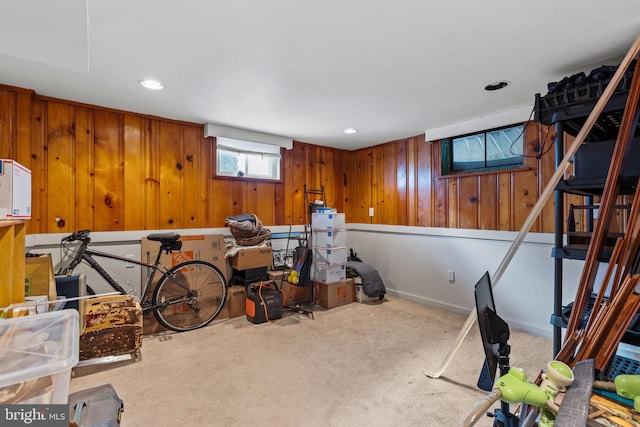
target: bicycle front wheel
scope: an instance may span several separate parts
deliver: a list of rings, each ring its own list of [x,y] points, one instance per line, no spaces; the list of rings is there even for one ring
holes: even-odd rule
[[[200,328],[212,322],[221,311],[225,302],[227,293],[227,285],[224,277],[218,268],[211,264],[203,261],[187,261],[173,267],[161,278],[156,287],[153,296],[153,303],[156,308],[154,312],[159,323],[169,329],[180,332]]]

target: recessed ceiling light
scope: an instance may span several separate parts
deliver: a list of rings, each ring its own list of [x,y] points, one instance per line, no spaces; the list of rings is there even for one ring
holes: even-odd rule
[[[505,81],[499,81],[486,85],[483,90],[490,91],[494,91],[502,89],[509,85],[509,82]]]
[[[155,80],[141,80],[140,83],[142,86],[148,89],[155,90],[160,90],[164,88],[163,84]]]
[[[353,134],[358,133],[358,129],[350,128],[346,129],[344,131],[345,134]]]

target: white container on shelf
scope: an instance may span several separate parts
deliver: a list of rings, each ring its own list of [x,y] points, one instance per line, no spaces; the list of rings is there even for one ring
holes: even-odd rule
[[[312,234],[312,246],[317,247],[338,247],[347,246],[347,229],[336,229],[334,230],[314,230]]]
[[[0,159],[0,219],[31,219],[31,171],[27,168],[16,161],[11,159]]]
[[[332,283],[344,280],[346,279],[346,263],[338,264],[333,264],[315,263],[313,266],[313,280],[322,282],[327,283]]]
[[[345,229],[345,213],[312,213],[312,217],[311,222],[312,230],[322,230]]]
[[[313,247],[313,258],[314,262],[318,263],[329,264],[341,264],[346,263],[348,259],[348,255],[347,248],[343,246],[344,247]]]
[[[78,363],[79,351],[79,327],[78,312],[73,308],[45,313],[8,319],[0,321],[0,404],[67,404],[72,368]]]

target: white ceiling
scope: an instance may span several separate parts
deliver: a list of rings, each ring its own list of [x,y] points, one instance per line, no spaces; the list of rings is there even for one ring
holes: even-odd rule
[[[119,109],[199,123],[211,122],[289,137],[301,141],[351,150],[420,134],[449,125],[515,110],[522,121],[529,117],[536,92],[546,94],[547,83],[602,65],[617,65],[640,33],[640,3],[636,0],[550,0],[528,1],[501,0],[429,2],[425,0],[328,0],[317,2],[286,0],[0,0],[0,83],[33,89],[39,94]],[[154,78],[166,84],[163,91],[148,91],[137,83],[144,78]],[[510,81],[509,87],[496,92],[485,92],[483,86],[501,80]],[[342,130],[351,127],[361,130],[357,135],[345,135]]]

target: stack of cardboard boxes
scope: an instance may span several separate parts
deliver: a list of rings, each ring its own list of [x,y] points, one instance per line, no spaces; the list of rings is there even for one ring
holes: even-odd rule
[[[353,302],[353,295],[354,287],[352,279],[346,279],[346,265],[348,256],[344,213],[322,213],[312,213],[312,238],[313,260],[312,272],[314,291],[314,302],[325,308],[333,308]]]

